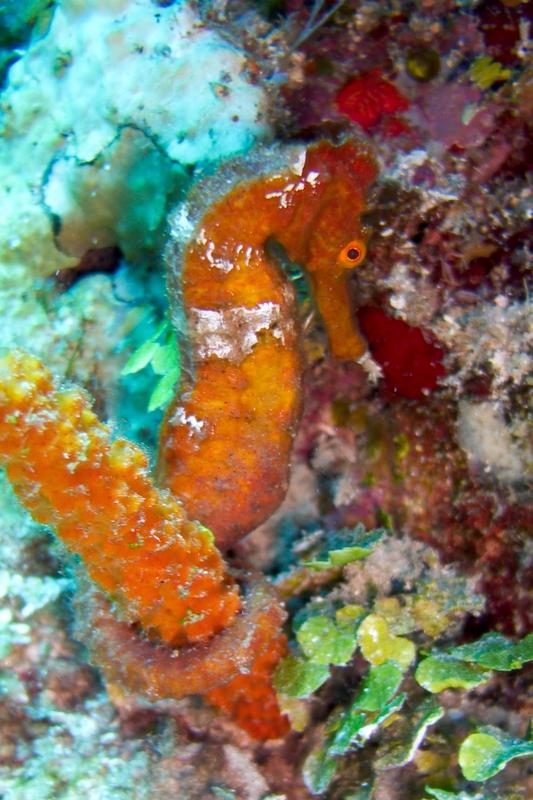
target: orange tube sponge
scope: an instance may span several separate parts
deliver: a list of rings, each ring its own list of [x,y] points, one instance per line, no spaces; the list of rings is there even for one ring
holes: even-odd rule
[[[227,627],[234,619],[240,607],[238,590],[226,569],[209,531],[199,524],[189,521],[180,502],[167,492],[157,490],[149,478],[147,457],[140,448],[123,439],[110,440],[110,430],[95,417],[85,393],[77,388],[55,389],[49,372],[34,357],[15,351],[0,359],[0,453],[10,479],[20,499],[38,521],[51,525],[68,548],[81,556],[92,579],[113,597],[125,619],[141,623],[144,630],[172,646],[204,640]]]
[[[195,221],[183,220],[182,210],[174,222],[176,245],[169,250],[169,285],[178,294],[186,316],[194,370],[194,384],[170,406],[160,436],[159,478],[182,500],[189,513],[212,529],[222,549],[252,530],[276,509],[286,492],[292,443],[300,412],[302,367],[292,288],[269,252],[268,244],[273,238],[284,248],[289,258],[306,268],[334,355],[343,359],[357,359],[365,348],[351,315],[346,279],[347,271],[362,261],[367,247],[360,220],[367,188],[377,171],[367,147],[349,141],[339,146],[324,141],[305,150],[289,149],[290,159],[269,173],[238,182]],[[228,189],[224,176],[217,183]]]

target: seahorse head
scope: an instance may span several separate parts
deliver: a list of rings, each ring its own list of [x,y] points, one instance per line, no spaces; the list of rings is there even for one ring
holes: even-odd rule
[[[304,169],[307,181],[317,180],[316,210],[310,229],[306,267],[311,273],[326,272],[340,274],[359,265],[365,259],[368,234],[361,221],[366,192],[377,173],[375,161],[368,147],[360,142],[347,141],[340,145],[324,142],[308,149]]]

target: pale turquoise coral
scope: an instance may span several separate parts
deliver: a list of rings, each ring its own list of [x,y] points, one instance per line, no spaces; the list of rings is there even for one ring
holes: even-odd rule
[[[89,3],[76,0],[59,1],[47,35],[32,43],[25,55],[12,66],[3,96],[3,146],[0,205],[0,260],[15,265],[25,264],[36,272],[47,273],[73,262],[68,253],[62,258],[54,245],[51,221],[40,195],[44,187],[47,207],[61,216],[61,222],[97,242],[112,239],[127,250],[130,217],[145,227],[146,237],[151,238],[157,221],[150,217],[158,206],[163,217],[166,198],[184,178],[175,165],[208,161],[241,151],[267,132],[264,93],[246,80],[244,54],[199,23],[187,3],[160,8],[149,0],[109,0]],[[94,211],[94,196],[102,207],[93,224],[90,218],[78,219],[81,210]],[[146,211],[139,220],[139,206]],[[142,158],[146,174],[138,166]]]
[[[157,266],[166,214],[190,181],[191,168],[242,151],[269,134],[265,91],[247,79],[245,54],[200,23],[188,2],[162,7],[148,0],[111,0],[101,1],[59,0],[51,17],[48,2],[27,49],[12,66],[0,102],[0,307],[2,311],[0,346],[32,348],[54,367],[58,321],[50,304],[51,289],[35,280],[76,264],[87,249],[117,245],[129,261],[153,269]],[[113,306],[113,286],[109,282],[101,303]],[[85,315],[79,305],[76,311],[80,328]]]

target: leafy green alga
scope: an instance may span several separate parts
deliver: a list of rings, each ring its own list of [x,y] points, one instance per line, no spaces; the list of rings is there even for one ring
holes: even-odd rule
[[[528,635],[516,643],[496,632],[486,633],[479,641],[453,648],[448,651],[454,658],[478,664],[483,667],[501,671],[508,671],[521,668],[526,663],[533,660],[533,634]]]
[[[475,665],[466,664],[447,654],[437,653],[423,660],[416,669],[415,678],[422,687],[433,693],[441,692],[449,688],[471,689],[488,681],[491,677],[491,673]]]
[[[341,628],[350,630],[355,633],[356,633],[361,622],[367,614],[363,606],[352,604],[348,604],[336,610],[335,615],[336,624]]]
[[[491,88],[494,83],[507,80],[512,74],[510,70],[497,61],[493,60],[491,56],[487,55],[480,55],[470,65],[468,72],[470,78],[479,88],[484,89]]]
[[[425,791],[429,795],[437,800],[484,800],[479,794],[474,795],[462,791],[459,793],[452,792],[434,787],[426,786]]]
[[[460,747],[458,760],[463,774],[467,780],[482,782],[493,776],[503,769],[510,760],[519,757],[533,756],[533,741],[527,741],[513,738],[499,729],[491,726],[487,726],[480,729],[466,738]]]
[[[456,688],[471,689],[489,680],[491,676],[490,670],[508,671],[520,668],[525,663],[533,659],[533,633],[515,643],[498,633],[488,633],[475,642],[450,649],[447,653],[434,653],[420,663],[416,671],[416,679],[424,688],[433,693],[442,691],[448,688]]]
[[[276,670],[273,677],[273,683],[276,690],[282,695],[299,698],[307,697],[319,688],[329,677],[329,666],[322,664],[318,664],[301,657],[290,655],[281,661]]]
[[[408,668],[416,656],[416,648],[410,640],[392,635],[386,620],[378,614],[370,614],[364,619],[359,628],[358,633],[359,644],[363,655],[370,663],[376,666],[389,661],[394,661],[404,670]]]
[[[122,375],[127,375],[138,372],[150,365],[156,375],[161,376],[149,398],[148,411],[154,411],[167,405],[174,395],[174,388],[179,379],[181,372],[181,358],[175,335],[169,322],[165,320],[156,330],[153,335],[131,354],[122,371]]]
[[[297,629],[296,638],[304,656],[290,655],[281,661],[274,675],[274,685],[277,691],[286,697],[299,698],[307,697],[319,688],[329,677],[330,665],[345,665],[352,656],[357,644],[356,629],[361,616],[359,607],[353,607],[357,613],[341,615],[339,624],[324,614],[310,617]]]
[[[306,567],[316,570],[325,570],[337,567],[341,567],[353,562],[363,559],[370,555],[386,533],[385,528],[380,528],[367,532],[362,524],[358,524],[350,534],[351,543],[347,546],[342,548],[329,550],[325,558],[305,562]],[[339,531],[338,535],[347,534],[347,531]]]
[[[326,740],[318,747],[311,751],[304,764],[303,773],[306,786],[312,794],[320,794],[326,790],[334,777],[338,763],[338,756],[342,756],[354,747],[362,747],[388,718],[400,710],[406,698],[406,694],[400,694],[384,705],[379,713],[371,713],[358,710],[357,705],[357,698],[349,708],[336,713],[328,725]]]
[[[360,690],[354,702],[354,707],[358,708],[365,711],[378,711],[383,708],[396,692],[403,678],[403,672],[399,665],[394,662],[386,662],[380,665],[371,667],[364,679]]]
[[[335,720],[330,723],[333,734],[327,746],[327,750],[331,756],[340,756],[345,754],[353,746],[363,742],[359,737],[359,733],[365,725],[368,715],[352,705],[342,711]]]
[[[402,766],[410,762],[413,758],[424,738],[428,729],[444,716],[444,710],[432,697],[424,699],[410,716],[411,729],[406,736],[403,731],[400,739],[391,742],[382,748],[380,755],[374,763],[375,769],[389,769]]]
[[[345,754],[351,747],[364,745],[378,730],[384,722],[401,709],[407,697],[404,692],[385,703],[378,713],[366,713],[359,710],[355,702],[339,716],[332,726],[334,734],[327,748],[329,753],[336,756]]]
[[[319,795],[326,791],[334,776],[337,765],[336,759],[330,756],[325,748],[321,748],[310,753],[305,760],[302,771],[304,782],[309,791],[314,795]]]
[[[350,659],[356,646],[356,637],[351,631],[339,627],[329,618],[325,616],[314,616],[305,621],[297,631],[296,638],[305,655],[316,664],[329,665],[345,665]]]

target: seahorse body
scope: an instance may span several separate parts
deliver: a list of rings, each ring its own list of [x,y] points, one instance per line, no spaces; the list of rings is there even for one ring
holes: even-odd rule
[[[196,222],[186,246],[170,249],[169,266],[175,284],[178,270],[179,291],[187,319],[194,366],[193,388],[175,399],[166,416],[160,439],[159,477],[183,502],[190,515],[214,531],[218,546],[224,549],[256,527],[278,507],[286,491],[292,443],[300,412],[302,363],[296,320],[294,293],[278,264],[268,253],[267,243],[273,239],[283,246],[289,259],[302,265],[308,272],[315,300],[327,330],[333,355],[343,359],[357,359],[365,349],[350,313],[346,273],[365,256],[365,241],[360,220],[366,190],[376,173],[375,163],[364,145],[347,142],[338,146],[325,141],[307,149],[290,149],[291,158],[274,173],[239,181]]]

